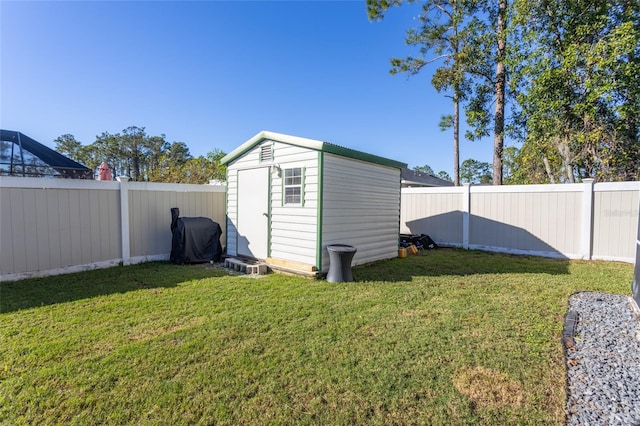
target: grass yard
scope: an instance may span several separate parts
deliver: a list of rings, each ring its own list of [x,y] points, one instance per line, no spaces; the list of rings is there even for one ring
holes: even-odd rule
[[[565,372],[560,335],[569,295],[585,289],[629,295],[633,271],[629,264],[556,260],[447,249],[440,249],[404,259],[395,259],[353,269],[357,282],[337,284],[273,274],[259,279],[228,275],[225,271],[203,266],[177,266],[167,263],[153,263],[0,284],[0,423],[7,424],[344,424],[564,424]]]

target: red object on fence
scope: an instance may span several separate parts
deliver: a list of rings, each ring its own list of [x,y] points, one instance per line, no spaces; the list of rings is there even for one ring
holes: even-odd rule
[[[110,181],[112,180],[112,176],[108,165],[104,162],[103,161],[100,165],[99,169],[98,180],[105,181]]]

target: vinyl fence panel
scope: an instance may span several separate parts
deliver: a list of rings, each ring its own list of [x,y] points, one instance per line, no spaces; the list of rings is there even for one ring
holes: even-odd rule
[[[465,194],[465,189],[461,187],[448,187],[444,188],[401,188],[401,215],[400,232],[408,234],[426,234],[436,241],[445,242],[450,245],[457,246],[463,246],[463,230],[461,225],[463,221],[463,198]]]
[[[594,221],[593,242],[593,258],[605,260],[622,260],[633,263],[635,256],[635,237],[637,233],[638,219],[638,185],[634,182],[621,184],[615,183],[595,184],[593,212]]]
[[[200,216],[209,217],[220,224],[225,232],[225,188],[220,186],[145,183],[11,177],[1,176],[0,181],[0,280],[7,281],[37,276],[43,276],[137,262],[168,259],[171,248],[170,207],[180,207],[181,216]]]
[[[519,254],[578,259],[595,259],[634,262],[636,239],[638,228],[638,195],[640,191],[640,182],[596,183],[585,179],[584,183],[555,185],[475,186],[433,188],[402,188],[401,232],[430,235],[437,243],[442,245]]]

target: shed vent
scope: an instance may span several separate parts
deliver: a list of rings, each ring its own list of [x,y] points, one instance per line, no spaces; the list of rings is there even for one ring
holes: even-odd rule
[[[270,144],[266,145],[262,145],[261,147],[260,154],[260,161],[263,162],[272,161],[273,159],[273,146]]]

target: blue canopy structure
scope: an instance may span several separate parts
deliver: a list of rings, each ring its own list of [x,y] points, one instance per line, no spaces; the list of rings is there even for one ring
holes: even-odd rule
[[[7,130],[0,130],[0,175],[30,177],[66,178],[79,179],[94,179],[94,171],[83,165],[55,151],[20,132]]]

